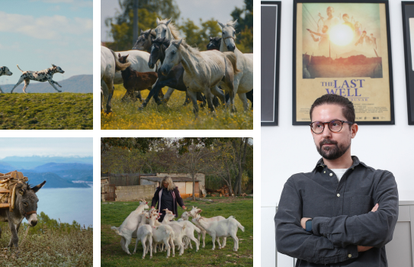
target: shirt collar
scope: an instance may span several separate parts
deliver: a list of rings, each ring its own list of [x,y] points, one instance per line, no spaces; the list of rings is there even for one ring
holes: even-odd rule
[[[315,167],[312,172],[315,172],[320,171],[328,167],[323,163],[323,158],[321,158],[317,163]],[[354,168],[360,164],[366,167],[366,165],[357,158],[359,157],[353,156],[352,157],[353,163],[350,168]]]

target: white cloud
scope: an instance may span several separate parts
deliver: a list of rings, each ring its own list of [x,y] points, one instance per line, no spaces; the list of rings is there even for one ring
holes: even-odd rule
[[[31,0],[31,2],[39,2],[56,4],[60,4],[64,3],[65,4],[70,4],[74,6],[75,7],[92,7],[93,5],[93,1],[89,0],[51,0]]]
[[[44,17],[35,18],[32,16],[27,16],[16,14],[9,14],[0,11],[0,17],[2,18],[0,21],[0,32],[17,32],[38,39],[46,39],[48,40],[62,38],[64,35],[71,34],[77,35],[88,34],[92,35],[92,26],[93,22],[92,19],[78,18],[70,19],[66,17],[57,15],[49,17],[43,16]]]

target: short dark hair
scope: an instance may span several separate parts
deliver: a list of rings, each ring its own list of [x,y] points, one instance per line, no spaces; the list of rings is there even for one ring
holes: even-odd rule
[[[315,100],[310,109],[310,117],[312,121],[312,113],[314,108],[323,104],[334,104],[342,106],[342,112],[347,121],[353,122],[354,124],[355,120],[355,111],[353,103],[347,98],[339,95],[333,94],[325,94]]]

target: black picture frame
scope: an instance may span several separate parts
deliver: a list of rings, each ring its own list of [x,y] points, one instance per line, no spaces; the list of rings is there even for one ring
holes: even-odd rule
[[[414,56],[414,49],[412,49],[414,45],[414,1],[403,1],[402,4],[403,33],[404,43],[405,64],[406,76],[407,103],[408,121],[408,125],[414,125],[414,61],[413,63]],[[410,19],[412,20],[410,25]]]
[[[262,30],[261,39],[261,126],[278,126],[278,114],[279,82],[280,43],[281,17],[281,1],[261,1],[261,32]]]
[[[361,125],[395,125],[394,110],[392,64],[389,7],[388,0],[363,0],[359,1],[351,0],[294,0],[293,15],[293,65],[292,72],[293,102],[292,125],[310,125],[309,112],[310,106],[316,98],[328,93],[336,93],[349,98],[354,104],[356,112],[356,122]],[[323,17],[327,20],[335,16],[340,21],[335,24],[354,23],[350,21],[362,20],[361,24],[354,24],[348,47],[342,49],[340,45],[335,45],[330,37],[336,33],[324,31],[325,24],[329,28],[335,26],[332,19],[329,27]],[[308,41],[312,37],[314,41],[319,38],[319,46],[323,37],[323,33],[327,33],[328,40],[325,44],[328,49],[317,48],[320,54],[312,55],[316,49],[306,52]],[[362,9],[369,9],[374,6],[376,19],[374,26],[366,22],[370,18],[361,14]],[[336,8],[340,10],[333,16],[328,15],[328,7]],[[309,30],[308,25],[312,25],[319,30],[320,35],[314,34],[317,30]],[[350,65],[362,58],[360,65],[356,67]],[[367,52],[361,52],[363,45],[367,45]],[[356,48],[351,53],[345,50],[351,50],[354,44]],[[363,64],[369,64],[367,69],[362,68]],[[375,47],[368,48],[368,43],[372,46],[375,42]],[[353,13],[347,14],[347,10],[353,10]],[[357,14],[356,20],[351,14]],[[357,85],[351,87],[351,81]],[[317,13],[315,5],[319,5]],[[325,52],[330,54],[323,56]],[[318,19],[322,19],[322,24]],[[352,20],[348,19],[352,16]]]

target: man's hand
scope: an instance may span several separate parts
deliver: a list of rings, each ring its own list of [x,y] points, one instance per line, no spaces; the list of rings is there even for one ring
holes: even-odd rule
[[[307,218],[305,217],[301,219],[301,224],[302,228],[306,230],[306,221],[310,220],[312,218]]]
[[[372,248],[372,246],[361,246],[359,245],[357,246],[358,252],[363,252],[368,250]]]
[[[361,246],[359,245],[357,246],[358,252],[363,252],[368,250],[372,248],[372,246]],[[376,212],[378,210],[379,206],[379,205],[377,202],[376,205],[372,208],[371,212]]]
[[[186,210],[186,206],[182,206],[183,209]]]

